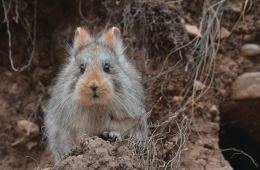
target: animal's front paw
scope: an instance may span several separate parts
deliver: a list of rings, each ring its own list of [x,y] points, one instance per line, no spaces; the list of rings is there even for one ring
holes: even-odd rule
[[[102,133],[99,137],[105,140],[107,140],[113,142],[118,141],[122,141],[122,140],[121,136],[119,132],[112,131],[110,132],[106,131]]]

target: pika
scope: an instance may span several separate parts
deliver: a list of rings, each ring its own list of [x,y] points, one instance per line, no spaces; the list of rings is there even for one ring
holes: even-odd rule
[[[124,138],[129,137],[133,138],[139,141],[145,141],[148,133],[146,112],[144,102],[144,91],[142,86],[140,73],[136,69],[129,61],[125,53],[120,31],[117,27],[113,27],[96,36],[91,36],[88,30],[78,26],[75,33],[73,44],[69,51],[70,55],[67,61],[63,66],[51,93],[51,97],[47,103],[44,122],[45,126],[49,149],[53,157],[53,161],[57,165],[63,156],[69,152],[74,147],[79,144],[80,137],[83,135],[92,136],[97,136],[105,134],[111,137],[115,136]]]

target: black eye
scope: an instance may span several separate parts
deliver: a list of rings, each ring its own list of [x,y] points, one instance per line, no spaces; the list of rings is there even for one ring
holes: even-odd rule
[[[85,71],[85,65],[84,64],[80,64],[80,72],[82,75]]]
[[[104,72],[109,73],[110,71],[110,64],[109,63],[105,63],[103,67]]]

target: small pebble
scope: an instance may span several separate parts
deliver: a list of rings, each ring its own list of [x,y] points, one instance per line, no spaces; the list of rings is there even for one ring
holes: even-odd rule
[[[256,44],[251,44],[247,43],[249,44],[244,44],[241,49],[241,54],[244,56],[254,56],[258,54],[260,54],[260,46]]]
[[[192,37],[201,37],[201,34],[199,29],[197,29],[199,28],[193,25],[187,24],[185,24],[185,28],[188,34]]]
[[[206,87],[202,82],[195,80],[194,83],[194,88],[197,92],[197,90],[202,90]]]
[[[17,127],[18,131],[27,133],[27,135],[34,134],[39,134],[39,129],[38,125],[37,125],[34,123],[27,120],[20,120],[18,121],[17,122]]]
[[[229,33],[231,32],[226,29],[227,28],[221,27],[220,32],[220,39],[225,39],[229,37],[231,33]]]

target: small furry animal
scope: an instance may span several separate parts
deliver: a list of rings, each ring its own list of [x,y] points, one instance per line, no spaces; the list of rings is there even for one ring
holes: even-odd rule
[[[51,97],[47,104],[45,119],[45,125],[49,148],[52,154],[56,166],[64,154],[68,153],[72,148],[79,144],[79,140],[82,135],[92,136],[96,136],[104,134],[110,137],[125,137],[129,136],[143,142],[147,137],[148,130],[147,125],[147,120],[145,107],[143,102],[144,92],[140,75],[132,64],[128,60],[124,52],[124,49],[119,29],[115,27],[109,29],[99,36],[92,37],[87,30],[79,26],[75,33],[73,46],[70,50],[70,56],[67,62],[62,68],[52,92]]]

